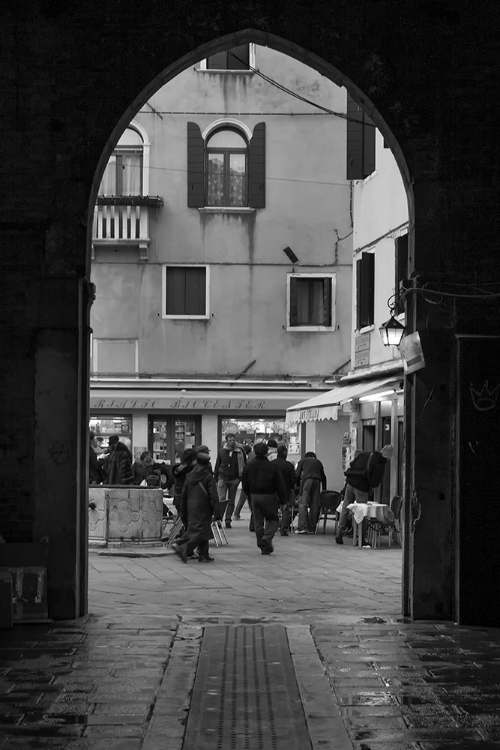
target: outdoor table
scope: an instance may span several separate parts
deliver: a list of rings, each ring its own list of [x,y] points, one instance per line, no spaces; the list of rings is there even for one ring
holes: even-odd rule
[[[359,547],[362,548],[362,523],[365,518],[372,518],[377,520],[384,524],[387,524],[394,520],[394,515],[391,510],[389,505],[375,502],[370,502],[366,503],[351,503],[346,507],[353,513],[353,544],[355,547],[357,538]]]

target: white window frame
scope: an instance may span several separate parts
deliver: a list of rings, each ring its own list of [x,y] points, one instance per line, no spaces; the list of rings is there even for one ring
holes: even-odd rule
[[[93,376],[99,376],[106,375],[106,373],[99,373],[99,344],[112,342],[115,343],[125,343],[129,344],[134,343],[135,345],[134,364],[135,370],[134,369],[135,374],[138,374],[139,368],[139,362],[138,339],[134,338],[115,338],[111,337],[107,338],[96,338],[94,335],[92,343]]]
[[[208,320],[210,317],[210,269],[209,265],[200,263],[168,263],[162,265],[162,318],[168,320]],[[167,269],[172,267],[193,268],[205,268],[205,315],[172,315],[166,313],[166,289],[167,283],[166,281]]]
[[[218,72],[216,73],[233,74],[253,74],[253,72],[250,68],[248,69],[207,69],[206,64],[206,58],[199,62],[198,70],[211,73]],[[256,68],[256,47],[255,43],[249,43],[249,64],[252,68]],[[238,46],[236,43],[233,47]]]
[[[336,330],[336,273],[306,273],[291,273],[287,274],[287,294],[286,317],[286,330],[292,332],[330,332]],[[291,296],[291,278],[319,278],[324,279],[326,278],[331,280],[331,326],[294,326],[290,325]]]

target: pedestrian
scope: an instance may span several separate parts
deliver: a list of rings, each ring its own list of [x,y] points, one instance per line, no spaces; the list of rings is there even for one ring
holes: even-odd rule
[[[242,485],[245,492],[251,501],[257,544],[262,554],[267,555],[273,552],[272,540],[279,527],[279,505],[285,505],[287,501],[287,492],[279,470],[275,461],[270,462],[267,458],[268,448],[265,442],[254,445],[255,459],[246,465],[243,472]]]
[[[245,502],[248,502],[250,510],[251,511],[250,503],[247,496],[240,485],[240,492],[238,502],[232,517],[232,521],[237,521],[241,520],[241,512],[244,506]],[[252,452],[251,446],[245,443],[242,447],[245,453],[247,463],[249,460],[249,456]]]
[[[224,447],[219,451],[214,468],[214,476],[217,486],[219,502],[223,507],[225,524],[226,528],[231,528],[231,521],[234,509],[237,490],[240,483],[244,467],[246,463],[246,456],[241,446],[237,444],[234,433],[227,433],[225,437],[226,441]]]
[[[322,462],[318,459],[315,452],[306,452],[304,458],[299,461],[297,467],[297,482],[299,486],[299,502],[298,525],[296,533],[300,534],[315,533],[320,514],[320,495],[321,489],[326,490],[327,482]]]
[[[198,547],[198,561],[203,562],[211,562],[214,558],[209,555],[209,540],[213,538],[213,534],[211,526],[213,520],[220,521],[222,515],[220,511],[217,488],[210,466],[210,455],[206,446],[200,446],[194,467],[186,476],[181,496],[180,515],[185,528],[185,533],[171,546],[184,563],[194,554],[194,550]]]
[[[347,506],[353,503],[367,503],[374,487],[380,486],[388,459],[392,457],[393,451],[393,445],[385,445],[380,452],[376,451],[372,452],[359,450],[355,452],[354,457],[344,474],[346,478],[346,487],[336,535],[336,544],[342,544],[350,512]],[[367,525],[367,519],[364,518],[361,531],[363,546],[370,546],[366,537]]]
[[[109,485],[129,485],[133,483],[132,464],[132,457],[130,452],[126,445],[120,441],[118,436],[111,436],[109,440],[109,446],[110,452],[106,464],[106,483]]]
[[[101,484],[104,479],[104,475],[101,464],[98,459],[97,452],[98,446],[95,433],[91,431],[89,433],[89,484]]]
[[[293,464],[287,460],[288,451],[286,444],[279,444],[277,447],[277,457],[274,462],[280,473],[283,482],[287,491],[287,502],[281,508],[280,532],[282,536],[287,536],[290,528],[292,512],[295,496],[295,488],[297,481],[297,476]]]
[[[173,504],[179,516],[180,510],[182,492],[187,475],[191,472],[195,465],[197,450],[192,448],[184,450],[181,456],[181,461],[173,467],[169,481],[167,486],[169,490],[173,488]],[[202,453],[201,449],[207,446],[200,446],[198,450]]]
[[[267,456],[269,461],[275,460],[277,457],[277,451],[278,445],[277,441],[273,438],[271,438],[267,440],[268,452],[268,456]]]

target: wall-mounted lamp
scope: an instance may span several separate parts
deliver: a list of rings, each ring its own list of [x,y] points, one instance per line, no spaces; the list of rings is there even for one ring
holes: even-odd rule
[[[405,326],[392,316],[389,320],[382,324],[379,328],[380,335],[384,346],[399,346],[405,332]]]
[[[298,263],[299,259],[298,258],[290,247],[287,247],[283,249],[283,251],[287,256],[293,264],[294,264]]]

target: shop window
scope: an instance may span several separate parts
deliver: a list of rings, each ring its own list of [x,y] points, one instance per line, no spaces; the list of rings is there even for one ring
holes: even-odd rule
[[[347,92],[347,151],[347,169],[346,176],[348,180],[362,180],[375,171],[375,159],[376,129],[373,123],[363,110],[352,98]]]
[[[205,141],[197,123],[187,122],[188,169],[188,206],[199,208],[263,208],[265,204],[265,123],[258,123],[254,129],[250,139],[243,130],[236,127],[221,127],[209,133]]]
[[[244,44],[214,54],[208,57],[205,62],[205,66],[207,70],[249,70],[250,64],[250,44]]]
[[[92,360],[93,372],[96,374],[113,374],[118,375],[137,374],[138,370],[138,339],[101,339],[93,338],[93,355]]]
[[[288,330],[294,330],[299,329],[307,331],[333,330],[335,326],[334,316],[335,304],[335,275],[315,274],[288,274]]]
[[[171,415],[169,416],[155,416],[149,418],[149,448],[155,461],[162,461],[168,465],[172,465],[180,461],[183,451],[189,448],[193,448],[201,443],[201,416],[188,417]]]
[[[188,266],[172,265],[166,265],[162,268],[164,272],[163,279],[163,318],[180,318],[203,319],[208,318],[208,288],[209,270],[207,266],[193,265]]]
[[[356,265],[356,326],[357,330],[367,326],[373,325],[374,321],[374,273],[375,257],[373,253],[367,253],[363,252],[361,259],[357,260]]]
[[[96,436],[99,452],[106,452],[109,446],[109,437],[112,435],[117,435],[120,441],[126,445],[128,449],[132,452],[132,418],[130,415],[116,414],[91,415],[90,419],[89,428]]]
[[[120,139],[105,169],[99,190],[99,196],[135,196],[142,195],[143,187],[143,141],[138,131],[133,128],[128,127]]]
[[[301,441],[300,424],[288,424],[282,418],[269,416],[262,418],[247,416],[228,416],[219,418],[219,447],[223,446],[225,442],[225,435],[232,432],[235,436],[238,444],[253,447],[256,440],[273,438],[279,443],[285,443],[288,450],[288,460],[294,463],[300,459],[301,453]]]

